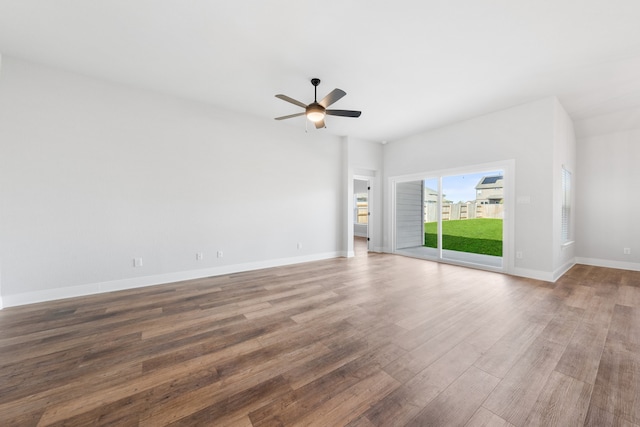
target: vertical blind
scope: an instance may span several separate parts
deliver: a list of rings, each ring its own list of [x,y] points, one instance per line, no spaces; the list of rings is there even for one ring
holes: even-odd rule
[[[571,172],[563,166],[562,169],[562,190],[563,194],[562,209],[562,214],[561,237],[563,243],[569,242],[570,238],[570,224],[571,202]]]

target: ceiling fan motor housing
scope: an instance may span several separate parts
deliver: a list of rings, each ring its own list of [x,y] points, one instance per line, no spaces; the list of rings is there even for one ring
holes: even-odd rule
[[[317,102],[313,102],[305,108],[305,113],[308,119],[314,122],[320,121],[324,118],[325,114],[325,108]]]

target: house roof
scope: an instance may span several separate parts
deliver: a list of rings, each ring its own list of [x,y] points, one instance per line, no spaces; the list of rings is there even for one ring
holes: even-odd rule
[[[488,176],[482,177],[476,186],[476,190],[488,188],[503,188],[503,178],[502,174],[497,176]]]
[[[572,0],[541,1],[537,0],[509,1],[464,0],[453,2],[417,1],[327,0],[323,2],[246,0],[241,2],[155,0],[86,2],[75,0],[0,0],[0,53],[6,57],[23,59],[129,85],[187,98],[272,121],[273,125],[305,127],[303,117],[273,123],[274,117],[298,112],[300,108],[273,97],[280,92],[309,104],[314,93],[309,79],[320,77],[319,97],[338,87],[348,93],[334,108],[363,110],[360,119],[329,117],[326,132],[378,141],[390,140],[555,94],[573,118],[590,117],[640,105],[640,3],[634,0],[576,2]]]

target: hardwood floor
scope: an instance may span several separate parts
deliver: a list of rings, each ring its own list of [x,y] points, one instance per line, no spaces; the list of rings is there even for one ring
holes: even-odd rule
[[[279,426],[302,425],[335,426],[629,426],[640,425],[640,273],[577,265],[555,284],[390,255],[368,254],[359,240],[354,259],[336,259],[0,310],[0,426],[77,426],[92,425],[143,426]]]

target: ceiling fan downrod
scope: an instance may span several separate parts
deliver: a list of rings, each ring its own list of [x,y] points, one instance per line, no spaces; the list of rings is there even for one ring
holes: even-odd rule
[[[313,78],[312,77],[311,82],[314,87],[314,103],[317,103],[317,88],[321,81],[321,80],[317,78]]]

